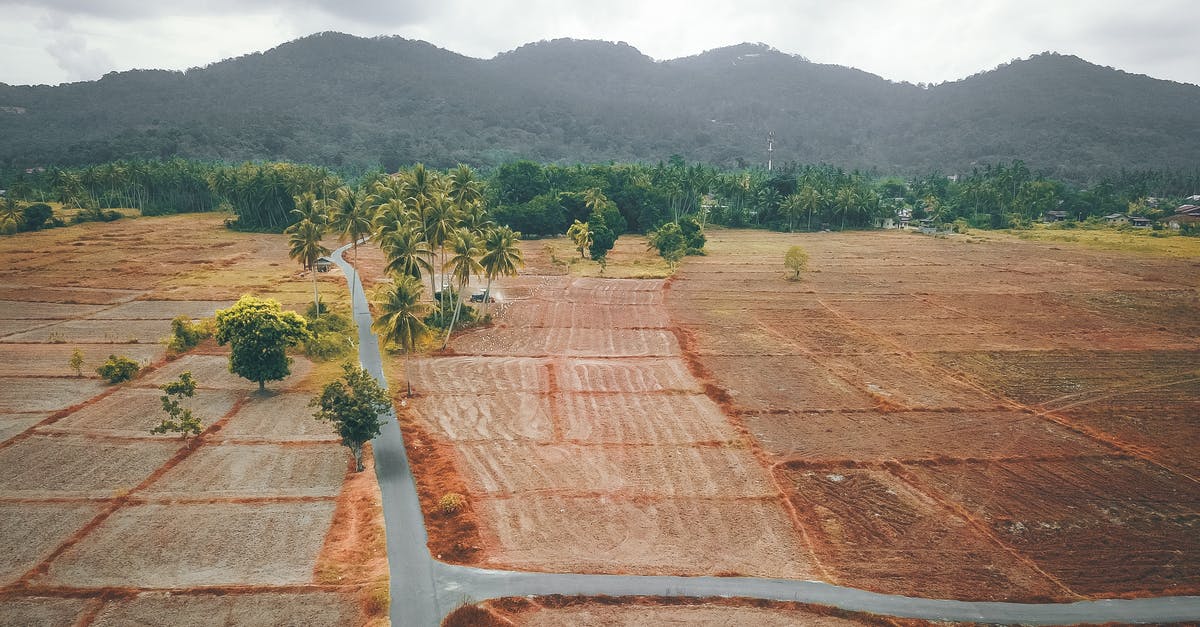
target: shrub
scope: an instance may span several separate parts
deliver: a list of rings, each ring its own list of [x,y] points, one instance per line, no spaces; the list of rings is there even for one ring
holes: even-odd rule
[[[168,350],[176,354],[185,352],[193,348],[203,340],[212,337],[214,333],[214,325],[212,320],[202,320],[194,322],[186,315],[181,315],[171,320],[172,336],[168,344]]]
[[[105,363],[98,368],[96,372],[111,384],[115,384],[133,379],[140,370],[139,364],[125,356],[110,355]]]
[[[438,501],[438,508],[443,514],[450,515],[458,514],[466,505],[466,500],[464,496],[457,493],[451,492],[443,495]]]
[[[51,207],[43,203],[35,203],[24,208],[22,213],[23,221],[20,230],[27,231],[36,231],[46,226],[47,222],[51,222],[53,217],[53,211]]]
[[[314,359],[325,361],[336,359],[346,356],[354,346],[351,342],[352,330],[352,322],[348,316],[338,311],[330,312],[322,300],[320,306],[323,314],[319,316],[314,316],[316,309],[311,303],[308,307],[306,313],[311,336],[305,340],[303,345],[305,354]]]
[[[788,279],[794,281],[799,279],[802,272],[807,268],[808,260],[808,255],[806,251],[799,246],[791,246],[785,254],[784,262],[785,268],[793,273]]]

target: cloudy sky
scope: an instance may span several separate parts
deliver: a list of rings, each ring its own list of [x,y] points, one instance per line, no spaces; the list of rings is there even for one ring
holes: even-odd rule
[[[814,61],[856,67],[896,81],[936,83],[956,79],[1046,50],[1076,55],[1095,63],[1160,78],[1200,85],[1200,0],[685,0],[187,0],[0,0],[0,83],[46,84],[95,79],[110,71],[143,68],[185,69],[272,47],[307,34],[331,30],[366,36],[394,35],[423,40],[466,55],[487,58],[532,41],[565,37],[626,41],[655,59],[670,59],[740,42],[761,42]]]

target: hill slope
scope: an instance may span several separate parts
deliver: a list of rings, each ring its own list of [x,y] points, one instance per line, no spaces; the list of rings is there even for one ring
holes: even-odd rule
[[[656,62],[627,45],[593,41],[559,40],[530,44],[488,60],[473,59],[418,41],[322,33],[284,44],[274,49],[183,72],[145,70],[111,73],[100,80],[57,86],[0,86],[0,166],[94,163],[118,158],[284,159],[338,166],[383,164],[390,169],[418,159],[442,167],[459,161],[486,166],[521,156],[544,161],[662,160],[673,154],[729,167],[764,162],[767,132],[775,131],[775,161],[822,162],[901,173],[965,170],[975,163],[1017,158],[1070,179],[1125,167],[1195,168],[1200,135],[1200,88],[1099,67],[1069,55],[1043,54],[958,81],[926,88],[894,83],[852,68],[813,63],[760,45],[743,44],[664,62]]]

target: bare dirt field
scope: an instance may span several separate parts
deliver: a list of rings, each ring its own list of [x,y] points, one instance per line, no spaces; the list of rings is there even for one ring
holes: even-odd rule
[[[840,584],[909,595],[1018,600],[1185,594],[1200,592],[1199,488],[1194,450],[1200,436],[1196,399],[1200,391],[1200,302],[1195,259],[1025,242],[999,234],[937,238],[897,232],[792,235],[717,230],[710,233],[707,257],[688,259],[667,286],[665,301],[690,367],[778,480],[826,577]],[[790,245],[801,245],[810,253],[810,268],[798,282],[785,281],[781,259]]]
[[[259,394],[254,383],[228,373],[228,352],[209,342],[187,355],[168,361],[164,343],[174,316],[207,317],[245,293],[277,298],[300,310],[311,300],[311,284],[287,256],[282,236],[232,233],[221,227],[221,215],[124,220],[0,238],[0,383],[0,592],[0,624],[152,624],[169,614],[173,625],[359,624],[376,621],[386,610],[387,563],[375,556],[383,547],[377,484],[349,471],[349,456],[330,427],[314,420],[307,401],[328,376],[328,369],[297,356],[290,377]],[[208,428],[198,439],[148,433],[162,417],[160,385],[189,370],[199,382],[196,397],[185,401]],[[94,372],[109,354],[127,355],[148,369],[132,382],[108,387]],[[345,299],[340,273],[319,277],[329,303]],[[80,377],[67,363],[77,347],[85,358]]]
[[[462,480],[479,528],[471,540],[480,548],[465,555],[480,565],[557,571],[815,576],[810,552],[791,521],[783,493],[738,432],[689,371],[662,304],[662,280],[525,276],[497,286],[507,298],[497,307],[495,326],[466,332],[452,342],[452,354],[414,359],[409,370],[417,397],[411,404],[408,441],[417,458],[430,444],[440,448]],[[528,242],[523,245],[530,267],[557,268],[543,259],[545,243]]]

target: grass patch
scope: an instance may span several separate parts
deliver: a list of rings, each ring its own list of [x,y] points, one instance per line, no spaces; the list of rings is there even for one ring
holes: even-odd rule
[[[1125,252],[1173,258],[1187,258],[1200,257],[1200,238],[1182,236],[1168,231],[1154,231],[1150,229],[1117,229],[1113,228],[1079,229],[1053,229],[1041,224],[1035,224],[1031,229],[1012,231],[999,231],[1029,241],[1072,244],[1099,250]]]

